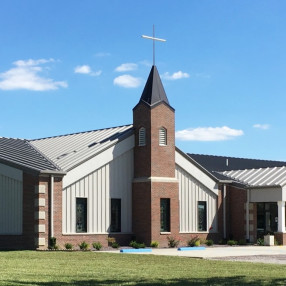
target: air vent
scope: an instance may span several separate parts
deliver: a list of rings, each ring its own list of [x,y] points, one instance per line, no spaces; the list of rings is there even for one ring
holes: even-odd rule
[[[163,127],[162,126],[159,130],[159,145],[162,146],[166,146],[167,144],[167,130]]]
[[[146,129],[143,127],[142,126],[139,130],[139,146],[145,146],[146,144]]]

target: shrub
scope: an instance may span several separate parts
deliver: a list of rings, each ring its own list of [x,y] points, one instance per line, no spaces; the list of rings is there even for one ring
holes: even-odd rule
[[[209,239],[210,240],[206,240],[206,242],[205,242],[207,246],[212,246],[214,244],[213,240]]]
[[[95,242],[92,244],[93,248],[94,248],[99,251],[102,247],[102,244],[99,242]]]
[[[238,241],[238,245],[246,245],[247,244],[245,239],[241,239]]]
[[[107,240],[108,242],[108,246],[112,246],[112,244],[116,242],[116,239],[113,237],[108,237]]]
[[[187,241],[187,245],[191,247],[198,246],[200,246],[200,240],[198,236],[195,236],[193,237],[189,240]]]
[[[49,244],[48,249],[55,250],[57,250],[59,248],[56,244],[56,238],[54,237],[50,237],[49,242]]]
[[[150,244],[150,247],[157,248],[159,245],[160,244],[156,241],[152,241]]]
[[[120,245],[116,242],[113,242],[111,245],[112,248],[119,248]]]
[[[177,240],[173,237],[169,237],[169,236],[167,237],[168,243],[169,248],[174,248],[178,246],[179,244],[179,240]]]
[[[227,245],[232,246],[237,245],[237,241],[233,240],[228,240],[227,243]]]
[[[145,244],[143,243],[139,243],[135,241],[131,241],[129,245],[130,246],[136,249],[143,248],[145,248]]]
[[[258,238],[257,241],[257,245],[260,246],[264,246],[264,240],[262,238]]]
[[[64,245],[66,250],[72,250],[73,249],[73,245],[70,243],[65,243],[65,245]]]
[[[80,244],[79,243],[79,248],[82,250],[87,250],[89,248],[89,244],[84,241]]]

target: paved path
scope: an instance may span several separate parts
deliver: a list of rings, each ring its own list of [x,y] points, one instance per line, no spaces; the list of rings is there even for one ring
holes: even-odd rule
[[[157,255],[162,255],[177,256],[198,258],[209,259],[222,260],[243,261],[258,262],[267,263],[286,264],[286,246],[231,246],[215,246],[213,247],[208,247],[204,250],[179,251],[176,249],[172,248],[156,249],[152,249],[152,252],[141,253],[139,254],[146,255],[150,254]],[[119,250],[114,252],[119,253]]]

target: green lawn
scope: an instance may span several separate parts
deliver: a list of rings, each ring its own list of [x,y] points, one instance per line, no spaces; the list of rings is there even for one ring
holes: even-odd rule
[[[4,251],[0,253],[0,285],[45,285],[59,286],[62,285],[82,285],[86,286],[91,285],[286,285],[286,266],[281,265],[261,264],[236,262],[216,261],[210,261],[199,259],[195,259],[184,257],[174,257],[147,255],[140,255],[85,252],[59,252],[13,251],[9,252]]]

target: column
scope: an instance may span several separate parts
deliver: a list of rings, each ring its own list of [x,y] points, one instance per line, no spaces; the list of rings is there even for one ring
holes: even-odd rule
[[[279,201],[277,202],[278,208],[278,232],[285,233],[285,201]]]

